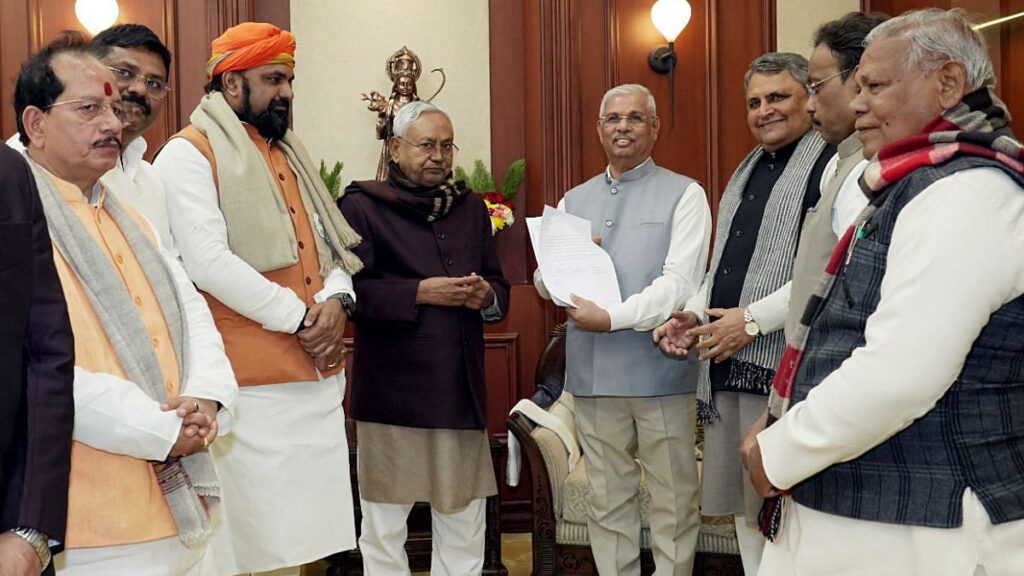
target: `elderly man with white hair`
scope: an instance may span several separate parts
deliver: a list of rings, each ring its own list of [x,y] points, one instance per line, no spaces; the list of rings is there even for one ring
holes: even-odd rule
[[[660,127],[654,98],[645,86],[630,83],[612,88],[603,97],[595,127],[608,161],[607,169],[566,193],[558,208],[591,221],[591,233],[613,260],[624,302],[604,307],[573,294],[574,307],[568,308],[566,389],[576,397],[576,418],[590,486],[587,516],[588,531],[598,571],[603,574],[640,576],[640,525],[639,491],[642,468],[651,499],[650,512],[651,547],[658,576],[691,575],[699,524],[698,483],[694,452],[695,391],[698,368],[696,361],[665,356],[651,342],[651,332],[698,290],[705,270],[711,231],[711,215],[703,188],[695,180],[656,165],[651,155]],[[550,297],[538,269],[534,279],[538,290],[546,299]]]
[[[354,250],[365,266],[353,279],[359,305],[351,312],[355,333],[351,414],[356,421],[358,444],[358,474],[362,519],[360,544],[366,574],[377,576],[408,575],[410,571],[404,548],[407,518],[415,501],[431,505],[433,550],[430,572],[435,575],[467,576],[481,573],[483,564],[486,498],[497,492],[486,428],[483,323],[499,321],[509,309],[509,288],[496,253],[488,211],[482,199],[451,176],[456,147],[449,115],[427,102],[413,102],[403,106],[394,119],[394,136],[388,141],[390,160],[387,181],[355,181],[338,203],[346,219],[363,240]]]
[[[881,24],[870,33],[855,78],[861,90],[851,105],[869,164],[860,182],[871,201],[838,245],[773,382],[779,401],[771,403],[768,429],[752,428],[742,447],[753,485],[769,498],[762,512],[766,534],[775,541],[765,549],[759,574],[1019,575],[1024,562],[1024,351],[1024,184],[1022,146],[1007,126],[1010,114],[993,93],[994,77],[985,44],[960,11],[914,11]]]

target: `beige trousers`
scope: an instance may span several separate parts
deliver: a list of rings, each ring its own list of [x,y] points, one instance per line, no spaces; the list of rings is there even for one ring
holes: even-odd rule
[[[789,500],[781,536],[776,543],[767,543],[762,557],[759,576],[992,576],[1008,576],[1024,574],[1024,520],[992,525],[985,510],[973,492],[966,490],[963,499],[963,523],[959,528],[947,529],[896,525],[852,519],[820,512]]]
[[[597,568],[602,576],[640,576],[639,546],[641,526],[638,494],[642,466],[651,500],[650,518],[653,554],[657,576],[691,576],[700,522],[699,508],[699,489],[694,450],[695,399],[693,393],[658,397],[631,398],[621,397],[576,397],[576,421],[590,485],[588,504],[588,530]]]

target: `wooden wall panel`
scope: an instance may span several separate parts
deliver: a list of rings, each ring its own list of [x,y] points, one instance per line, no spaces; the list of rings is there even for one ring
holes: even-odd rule
[[[708,150],[711,179],[710,183],[712,212],[717,216],[717,207],[726,183],[739,163],[754,146],[755,141],[747,124],[743,78],[752,60],[762,54],[775,49],[773,24],[775,19],[774,2],[766,0],[757,2],[746,0],[721,0],[712,2],[709,22],[711,50],[708,65],[711,76],[709,86],[710,145]]]
[[[1021,72],[1020,63],[1024,61],[1024,18],[1005,23],[1000,27],[1001,67],[996,70],[998,81],[997,86],[1001,96],[1009,108],[1012,116],[1018,137],[1024,134],[1024,76]],[[1001,0],[1001,14],[1012,14],[1024,11],[1024,0]]]

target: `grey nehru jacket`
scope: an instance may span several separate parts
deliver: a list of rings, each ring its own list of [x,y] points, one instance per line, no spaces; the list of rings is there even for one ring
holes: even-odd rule
[[[694,180],[655,165],[653,158],[624,174],[616,181],[604,172],[566,193],[564,207],[567,212],[591,221],[593,236],[601,236],[601,247],[606,250],[614,263],[623,300],[643,290],[661,275],[670,244],[674,210],[687,188]],[[695,392],[698,367],[695,353],[687,359],[678,359],[664,354],[652,343],[650,331],[621,330],[597,333],[578,329],[569,321],[566,348],[567,366],[566,389],[575,396],[606,396],[646,397]],[[704,234],[702,229],[693,234]]]
[[[830,257],[838,241],[832,226],[832,215],[833,207],[839,191],[847,177],[863,158],[862,145],[855,131],[838,145],[836,171],[826,187],[821,190],[821,196],[816,206],[806,213],[794,262],[789,306],[785,327],[786,342],[790,342],[804,312],[808,300],[813,293],[821,278]]]

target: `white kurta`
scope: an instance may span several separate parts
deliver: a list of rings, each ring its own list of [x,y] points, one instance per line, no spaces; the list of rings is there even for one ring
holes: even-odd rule
[[[936,181],[908,203],[899,216],[892,233],[880,302],[865,324],[865,343],[778,421],[758,435],[764,469],[772,484],[786,490],[834,464],[857,458],[928,413],[953,384],[972,345],[992,313],[1024,292],[1024,194],[1003,172],[992,168],[967,169]],[[807,535],[828,534],[829,539],[806,540],[806,546],[818,546],[817,555],[801,555],[797,549],[769,544],[773,555],[787,554],[800,573],[802,560],[832,555],[835,565],[850,574],[882,574],[879,567],[892,565],[891,556],[866,537],[857,541],[837,535],[840,528],[869,533],[879,524],[808,511],[796,522],[783,523],[783,542],[797,531]],[[952,542],[939,543],[950,535],[977,542],[975,531],[888,525],[889,538],[920,538],[927,534],[942,534],[931,549],[922,548],[922,561],[928,553],[942,559]],[[974,525],[988,537],[1001,533],[1021,534],[1024,521],[1014,521],[993,527],[981,521]],[[1020,551],[1020,538],[1001,540],[995,555]],[[809,568],[806,573],[824,573]]]
[[[356,547],[354,516],[342,404],[345,377],[341,374],[317,381],[241,387],[231,440],[218,444],[214,453],[223,490],[224,512],[214,530],[218,565],[222,573],[258,572],[298,565]],[[229,250],[226,225],[219,206],[211,165],[190,142],[180,138],[169,141],[153,165],[166,188],[169,223],[187,271],[196,285],[241,314],[269,330],[291,333],[298,327],[305,313],[305,303],[291,290],[270,281]],[[351,277],[338,269],[324,280],[324,288],[313,297],[318,303],[339,292],[352,293]]]

